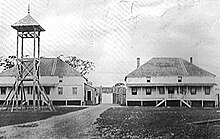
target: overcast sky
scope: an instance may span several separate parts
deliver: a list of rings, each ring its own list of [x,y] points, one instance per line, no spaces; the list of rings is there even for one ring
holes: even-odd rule
[[[0,56],[15,55],[16,41],[16,31],[10,27],[13,24],[22,18],[27,15],[27,8],[29,3],[31,8],[30,12],[31,16],[37,20],[46,31],[41,33],[41,56],[50,57],[56,57],[62,54],[66,56],[70,55],[79,57],[83,59],[87,59],[94,62],[96,66],[95,71],[91,72],[87,77],[92,81],[94,85],[111,86],[118,82],[123,82],[125,76],[136,68],[136,58],[141,57],[141,65],[153,57],[180,57],[188,60],[192,55],[194,64],[207,70],[220,77],[220,21],[220,0],[131,0],[39,0],[0,0]],[[25,54],[31,54],[33,46],[29,40],[25,42]]]

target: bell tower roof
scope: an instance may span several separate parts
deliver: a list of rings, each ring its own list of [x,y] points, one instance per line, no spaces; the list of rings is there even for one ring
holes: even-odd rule
[[[24,32],[39,31],[44,31],[46,30],[42,28],[44,27],[40,27],[42,26],[30,15],[30,10],[28,6],[28,15],[21,19],[17,22],[10,26],[15,29],[19,32]]]

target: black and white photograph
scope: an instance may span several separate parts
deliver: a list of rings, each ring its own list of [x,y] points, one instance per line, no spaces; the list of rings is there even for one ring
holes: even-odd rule
[[[220,0],[215,0],[0,0],[0,139],[220,139]]]

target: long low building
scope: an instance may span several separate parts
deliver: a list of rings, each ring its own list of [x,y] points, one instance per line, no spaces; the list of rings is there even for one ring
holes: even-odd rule
[[[125,78],[127,90],[126,95],[126,105],[131,106],[185,106],[192,107],[190,106],[207,107],[213,107],[218,105],[218,97],[215,91],[215,85],[216,87],[215,78],[217,76],[197,66],[192,63],[192,57],[189,62],[181,58],[153,58],[141,66],[140,66],[140,60],[138,57],[137,65],[137,69],[128,74]]]
[[[93,89],[90,88],[92,87],[88,87],[86,79],[78,72],[66,63],[60,59],[58,58],[41,58],[40,61],[40,81],[45,90],[46,93],[54,105],[83,105],[88,103],[91,104],[95,104],[95,100],[93,99],[95,94]],[[15,81],[16,70],[16,66],[4,72],[0,73],[0,104],[3,104],[7,95],[11,89]],[[33,99],[32,92],[33,87],[32,81],[28,82],[29,81],[25,81],[24,84],[24,89],[28,102],[30,105],[33,103]]]

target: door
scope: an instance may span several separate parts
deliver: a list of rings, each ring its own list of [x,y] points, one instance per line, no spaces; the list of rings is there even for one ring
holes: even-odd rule
[[[91,91],[87,91],[87,101],[91,101],[92,100],[92,96],[90,95],[92,95]]]
[[[173,87],[168,87],[168,98],[174,98],[174,96],[175,88]]]

